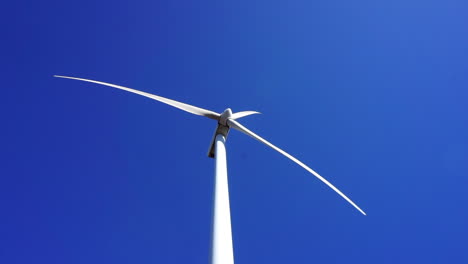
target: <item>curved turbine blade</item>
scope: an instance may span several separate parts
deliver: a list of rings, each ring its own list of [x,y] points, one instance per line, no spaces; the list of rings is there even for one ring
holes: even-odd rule
[[[232,114],[231,118],[235,120],[236,119],[238,119],[249,115],[256,114],[261,114],[260,112],[252,111],[241,111],[243,112],[239,112]]]
[[[94,83],[112,87],[123,90],[133,93],[141,95],[155,100],[172,106],[190,113],[198,115],[207,117],[215,120],[219,120],[219,114],[215,112],[197,107],[166,98],[148,93],[129,88],[113,84],[92,80],[80,78],[64,76],[54,75],[54,77],[70,79],[77,80]]]
[[[284,151],[257,135],[240,124],[238,122],[228,118],[227,123],[230,127],[250,136],[255,139],[263,143],[277,151],[288,158],[296,163],[308,171],[319,179],[336,192],[347,201],[363,214],[366,215],[366,213],[361,209],[351,200],[338,189],[316,172],[303,163]]]

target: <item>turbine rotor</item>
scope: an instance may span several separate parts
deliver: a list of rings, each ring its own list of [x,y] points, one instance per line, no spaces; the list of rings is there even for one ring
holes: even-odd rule
[[[227,108],[223,113],[219,114],[215,112],[187,104],[170,99],[148,93],[125,87],[113,84],[92,80],[72,77],[53,75],[55,77],[78,80],[108,86],[144,96],[169,105],[179,109],[193,114],[207,117],[218,121],[218,125],[215,131],[208,154],[209,157],[214,157],[214,144],[216,135],[219,134],[223,135],[226,139],[231,127],[257,140],[275,150],[300,166],[320,180],[333,190],[364,215],[366,215],[364,211],[338,189],[315,171],[291,155],[267,141],[246,128],[236,121],[234,120],[253,114],[259,114],[259,112],[249,111],[238,112],[233,114],[230,108]]]

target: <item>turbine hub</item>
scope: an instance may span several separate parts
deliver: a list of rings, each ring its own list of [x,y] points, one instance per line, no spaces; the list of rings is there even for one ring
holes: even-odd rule
[[[222,126],[227,126],[227,119],[231,118],[232,116],[232,112],[230,108],[227,108],[221,115],[219,120],[219,124],[224,125]]]

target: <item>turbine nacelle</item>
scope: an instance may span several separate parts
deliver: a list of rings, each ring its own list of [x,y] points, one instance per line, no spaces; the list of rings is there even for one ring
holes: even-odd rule
[[[229,122],[229,120],[233,120],[254,114],[259,114],[259,112],[253,111],[246,111],[238,112],[233,114],[231,109],[227,108],[224,112],[221,113],[218,120],[218,124],[211,140],[211,141],[208,152],[208,157],[213,158],[215,157],[215,139],[217,134],[219,134],[223,135],[226,140],[230,129]]]

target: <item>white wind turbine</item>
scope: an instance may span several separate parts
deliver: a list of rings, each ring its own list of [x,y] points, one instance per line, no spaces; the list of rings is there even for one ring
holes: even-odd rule
[[[231,227],[228,188],[227,168],[225,144],[226,138],[230,129],[233,128],[241,132],[250,136],[277,151],[308,171],[332,189],[363,214],[366,215],[364,211],[339,190],[319,174],[297,159],[249,130],[235,120],[250,115],[259,113],[254,111],[246,111],[234,113],[228,108],[220,114],[215,112],[190,105],[155,95],[125,87],[108,83],[87,79],[72,77],[54,75],[54,77],[72,79],[94,83],[112,87],[141,95],[172,106],[193,114],[207,117],[216,120],[218,123],[208,151],[208,156],[215,159],[215,183],[213,225],[213,230],[212,239],[213,239],[211,264],[234,264]]]

